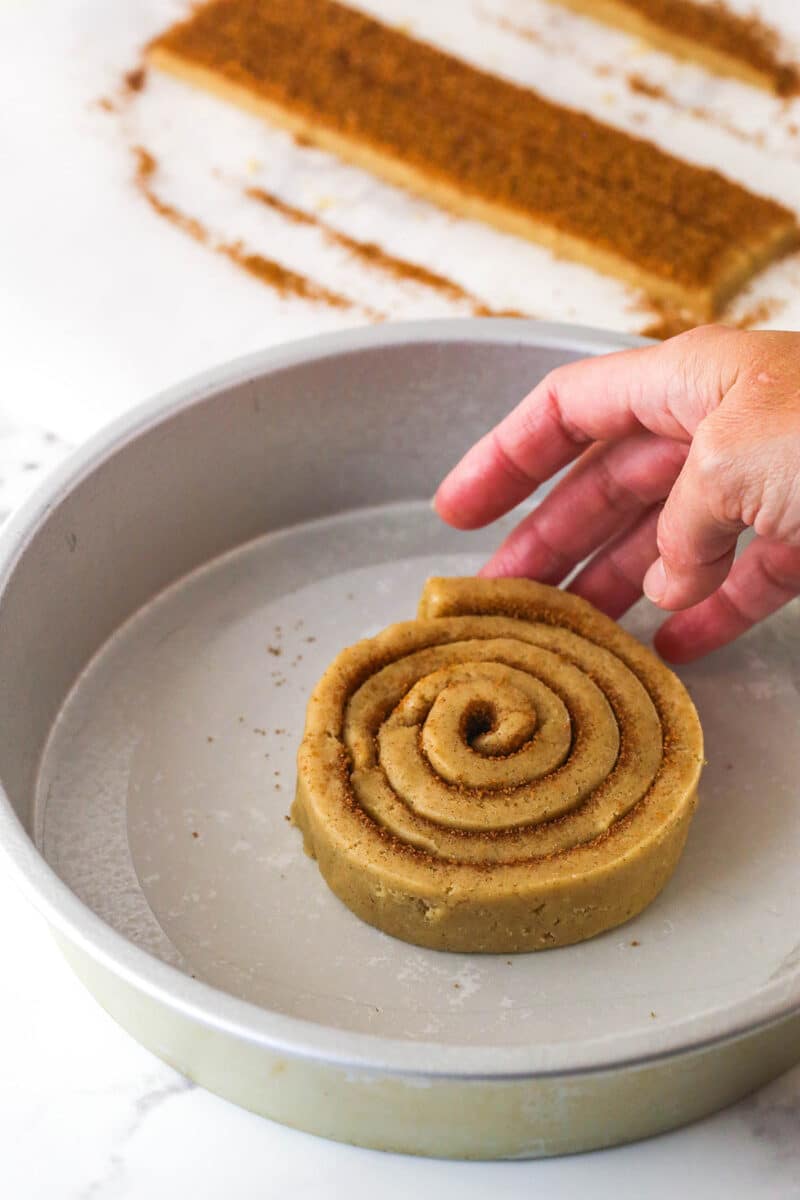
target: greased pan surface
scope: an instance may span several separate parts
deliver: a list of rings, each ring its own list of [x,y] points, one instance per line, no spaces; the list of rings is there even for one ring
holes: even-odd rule
[[[715,658],[682,672],[705,723],[708,763],[686,854],[662,896],[634,922],[583,945],[512,959],[421,951],[363,925],[328,892],[285,818],[294,786],[294,759],[309,688],[339,648],[413,612],[425,576],[473,572],[499,535],[498,528],[467,536],[443,528],[427,506],[437,480],[467,446],[557,362],[630,344],[610,334],[512,321],[464,321],[371,329],[293,345],[218,369],[127,417],[74,456],[11,522],[0,543],[0,773],[6,794],[0,809],[0,842],[6,863],[50,922],[67,957],[104,1006],[142,1042],[202,1084],[264,1115],[341,1140],[418,1153],[491,1157],[561,1153],[633,1139],[703,1115],[765,1081],[800,1057],[800,918],[796,611],[788,610]],[[627,625],[646,637],[654,618],[643,604]]]

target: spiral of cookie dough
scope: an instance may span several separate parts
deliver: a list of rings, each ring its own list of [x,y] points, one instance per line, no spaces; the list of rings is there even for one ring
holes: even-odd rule
[[[354,913],[386,932],[418,944],[441,949],[508,953],[563,945],[597,935],[642,911],[668,881],[682,850],[694,808],[703,752],[700,722],[684,686],[649,650],[586,602],[562,591],[525,580],[432,579],[424,589],[417,620],[398,624],[343,651],[326,671],[310,699],[298,763],[298,784],[292,815],[330,888]]]

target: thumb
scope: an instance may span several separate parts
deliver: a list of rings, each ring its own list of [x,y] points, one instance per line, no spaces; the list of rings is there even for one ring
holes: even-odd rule
[[[712,417],[703,422],[697,431],[685,463],[662,510],[657,529],[657,543],[660,557],[650,567],[643,581],[644,595],[662,608],[673,611],[687,608],[698,603],[716,591],[727,577],[733,562],[737,540],[744,526],[740,516],[740,479],[735,457],[721,453]]]

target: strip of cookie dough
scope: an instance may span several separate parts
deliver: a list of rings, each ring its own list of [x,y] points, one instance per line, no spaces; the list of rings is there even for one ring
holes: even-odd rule
[[[795,216],[776,202],[755,195],[712,170],[688,164],[643,141],[483,71],[332,0],[212,0],[150,44],[150,63],[235,103],[337,155],[454,212],[526,238],[644,290],[653,299],[683,308],[700,320],[712,318],[757,271],[799,242]]]
[[[778,39],[774,32],[755,17],[740,15],[717,3],[697,3],[692,0],[549,0],[577,13],[619,28],[677,58],[696,62],[716,74],[735,78],[784,96],[797,94],[800,76],[796,67],[781,60],[777,51]]]

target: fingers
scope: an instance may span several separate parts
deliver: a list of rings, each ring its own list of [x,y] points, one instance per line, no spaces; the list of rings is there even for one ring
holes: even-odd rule
[[[507,512],[562,467],[575,459],[590,442],[618,439],[643,430],[686,443],[705,415],[716,407],[735,380],[737,355],[732,341],[749,335],[720,327],[708,327],[683,334],[660,345],[616,353],[563,366],[548,374],[521,404],[468,452],[441,485],[434,503],[442,519],[463,530],[479,527]]]
[[[643,590],[650,600],[665,609],[676,610],[688,608],[709,596],[720,586],[730,570],[738,537],[745,525],[741,518],[742,478],[742,462],[732,451],[728,462],[721,462],[711,418],[696,435],[685,463],[668,497],[659,521],[658,534],[659,557],[648,570],[643,583]]]
[[[685,461],[688,448],[683,444],[649,434],[640,434],[620,442],[599,444],[591,448],[534,511],[517,526],[480,573],[489,576],[527,576],[552,584],[558,583],[583,559],[668,494]],[[649,560],[643,564],[636,586],[640,589],[642,576],[656,553],[654,535]]]
[[[469,529],[485,525],[513,508],[552,475],[579,455],[591,439],[583,430],[570,425],[561,408],[558,372],[553,372],[506,418],[472,447],[439,487],[434,500],[436,510],[443,520],[458,528]]]
[[[641,598],[643,577],[656,552],[657,525],[661,507],[654,507],[643,515],[636,524],[600,551],[572,582],[569,590],[592,602],[599,609],[616,620]]]
[[[779,609],[800,593],[800,548],[756,538],[734,564],[727,578],[716,592],[701,603],[668,619],[656,635],[655,646],[665,659],[677,664],[689,662],[731,642],[758,622]]]

